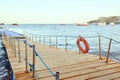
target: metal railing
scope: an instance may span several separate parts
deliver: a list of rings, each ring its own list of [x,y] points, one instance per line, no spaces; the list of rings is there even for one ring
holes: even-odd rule
[[[28,67],[28,63],[30,67],[30,71],[34,72],[33,73],[33,77],[32,75],[33,79],[35,77],[35,73],[39,80],[40,78],[40,77],[35,70],[35,57],[38,57],[39,59],[43,64],[52,76],[55,77],[55,80],[59,80],[59,72],[54,73],[45,62],[40,55],[40,53],[38,53],[36,49],[34,44],[31,44],[29,43],[25,40],[21,40],[13,38],[9,36],[7,41],[9,41],[9,43],[11,46],[11,47],[13,50],[15,54],[15,58],[17,53],[18,54],[19,62],[20,63],[21,62],[21,58],[27,62],[25,64],[26,68],[25,66],[26,72],[27,74],[29,72]],[[33,59],[32,65],[28,60],[28,54],[27,47],[30,47],[33,51],[33,56],[32,61]],[[24,42],[25,46],[25,57],[23,56],[22,55],[20,51],[21,45],[20,47],[20,42]],[[18,48],[16,51],[16,46],[15,39],[18,43],[17,42]],[[18,53],[17,51],[18,49]]]
[[[17,47],[15,43],[15,40],[17,40],[13,38],[9,36],[10,37],[6,37],[6,39],[9,39],[6,41],[10,41],[8,42],[12,45],[11,46],[15,53],[15,57],[16,57],[16,53],[18,53],[19,54],[19,62],[21,62],[21,59],[20,58],[23,58],[26,62],[26,72],[28,72],[28,63],[31,69],[32,72],[33,70],[33,77],[35,77],[35,57],[38,57],[41,62],[42,62],[45,67],[53,77],[55,77],[56,80],[59,80],[59,72],[54,73],[45,62],[41,56],[40,53],[37,52],[34,44],[31,44],[29,43],[25,40],[23,41],[25,45],[25,57],[22,57],[20,53],[21,53],[19,47],[20,49],[20,44],[19,46],[20,41],[18,39],[18,52],[16,52],[16,47]],[[24,34],[27,38],[33,42],[38,42],[40,44],[47,45],[51,47],[51,46],[55,46],[56,48],[56,50],[59,46],[60,45],[64,45],[65,51],[67,51],[69,46],[75,47],[74,46],[76,45],[70,44],[70,41],[75,40],[79,37],[75,36],[77,37],[69,36],[53,35],[54,36],[48,35],[38,35],[26,32],[24,32]],[[106,45],[108,45],[107,48],[108,46],[106,53],[107,51],[106,55],[107,53],[106,59],[106,63],[110,62],[109,61],[109,56],[111,55],[112,57],[116,57],[115,56],[111,54],[111,47],[113,46],[112,43],[114,42],[118,44],[120,44],[120,42],[115,40],[114,39],[99,35],[100,36],[85,37],[87,40],[88,38],[91,39],[96,38],[97,41],[96,42],[97,46],[98,44],[98,48],[99,54],[98,52],[99,58],[101,61],[102,59],[103,54],[102,50],[103,52],[102,43],[102,39],[100,38],[103,38],[107,40],[108,40],[109,44]],[[27,57],[28,58],[27,52],[28,54],[27,50],[27,46],[29,46],[33,51],[33,62],[32,64],[29,62],[28,61]],[[56,40],[52,41],[53,37]],[[68,40],[68,38],[72,39],[73,40]],[[92,41],[91,41],[92,43],[94,42]],[[59,39],[62,38],[61,40]],[[39,75],[38,77],[40,78]],[[60,41],[62,42],[59,42]]]
[[[29,33],[25,31],[24,32],[23,34],[28,38],[34,42],[37,42],[41,44],[50,46],[51,47],[52,46],[57,48],[55,49],[60,48],[62,48],[60,46],[61,44],[63,49],[63,46],[66,52],[71,45],[71,49],[75,47],[77,50],[77,52],[80,52],[79,49],[78,50],[76,44],[71,44],[71,41],[75,40],[76,42],[76,39],[80,36],[70,36],[56,35],[40,35]],[[111,38],[106,37],[101,35],[96,35],[98,36],[93,36],[83,37],[87,39],[92,39],[96,38],[97,41],[91,41],[91,44],[89,45],[93,44],[97,44],[95,45],[99,48],[96,48],[96,50],[100,51],[96,54],[99,55],[99,59],[102,60],[102,56],[106,57],[106,63],[108,63],[109,55],[112,55],[110,53],[112,52],[110,51],[112,46],[112,43],[115,42],[118,44],[120,44],[120,42],[115,40]],[[102,44],[103,42],[107,45],[105,49],[105,52],[106,53],[102,54],[104,50],[104,48],[101,47],[103,47]],[[106,43],[101,39],[105,39],[108,41]],[[54,41],[51,40],[55,39],[54,40]],[[107,54],[106,55],[106,56],[103,55]],[[97,42],[95,43],[92,42]],[[75,41],[74,43],[76,43]],[[37,37],[34,37],[35,36]],[[92,51],[92,48],[91,49]]]

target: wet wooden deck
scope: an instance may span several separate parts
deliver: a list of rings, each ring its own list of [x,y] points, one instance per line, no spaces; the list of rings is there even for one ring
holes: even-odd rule
[[[34,43],[37,51],[39,52],[41,56],[49,67],[50,67],[53,72],[60,72],[60,80],[120,80],[120,64],[111,60],[109,60],[109,63],[105,63],[105,57],[103,60],[99,60],[99,56],[94,55],[90,54],[80,54],[76,52],[71,51],[67,51],[67,52],[63,49],[57,49],[53,47],[46,46],[38,44],[39,43]],[[25,62],[21,57],[21,61],[19,64],[19,61],[18,54],[15,58],[15,54],[14,52],[11,48],[9,43],[4,40],[9,58],[10,61],[16,77],[16,80],[35,80],[38,78],[32,78],[32,72],[25,73]],[[47,70],[39,60],[36,56],[35,60],[36,58],[36,71],[39,76],[40,76],[40,80],[55,80],[55,79]],[[28,48],[28,60],[31,64],[32,62],[32,58],[33,54],[32,53],[32,49]],[[25,48],[23,43],[20,43],[21,48],[20,49],[21,52],[20,53],[24,58],[25,56]],[[16,46],[18,46],[17,44],[17,40],[16,42]],[[28,42],[32,43],[31,41]],[[18,49],[17,50],[18,52]]]

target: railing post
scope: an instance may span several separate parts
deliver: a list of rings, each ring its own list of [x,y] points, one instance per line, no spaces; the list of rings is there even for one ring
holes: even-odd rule
[[[56,36],[56,50],[57,48],[58,42],[57,35]]]
[[[28,38],[28,33],[27,31],[26,37]]]
[[[25,30],[24,32],[24,37],[25,35]]]
[[[19,64],[21,62],[20,53],[20,47],[19,38],[18,40],[18,48],[19,60]]]
[[[39,35],[39,42],[41,45],[41,35]]]
[[[51,34],[50,37],[50,42],[49,46],[51,47]]]
[[[24,35],[26,36],[26,31],[24,31]]]
[[[102,60],[102,53],[101,42],[101,37],[99,35],[99,59]]]
[[[68,46],[67,39],[67,35],[65,38],[65,51],[67,51],[67,44]]]
[[[59,77],[59,72],[56,72],[55,76],[56,74],[56,79],[54,80],[60,80]]]
[[[32,33],[30,33],[30,39],[32,42]]]
[[[9,44],[10,42],[11,49],[13,49],[12,41],[12,37],[11,36],[9,40],[10,40]]]
[[[35,49],[35,45],[33,43],[33,79],[35,76],[35,55],[34,51]]]
[[[31,40],[31,33],[29,33],[29,40]]]
[[[13,42],[13,38],[11,36],[11,48],[13,51],[14,52]]]
[[[32,43],[33,41],[33,33],[32,35]]]
[[[14,46],[15,58],[16,56],[16,49],[15,38],[14,40]]]
[[[29,34],[29,41],[31,36],[29,32]]]
[[[45,44],[45,34],[44,36],[44,46]]]
[[[37,43],[37,34],[35,34],[35,43]]]
[[[28,62],[27,64],[28,60],[27,50],[27,46],[26,41],[25,39],[25,57],[26,65],[25,63],[26,67],[26,73],[28,73]]]
[[[109,55],[110,55],[110,51],[112,39],[111,37],[109,44],[109,46],[107,56],[106,63],[108,63]]]

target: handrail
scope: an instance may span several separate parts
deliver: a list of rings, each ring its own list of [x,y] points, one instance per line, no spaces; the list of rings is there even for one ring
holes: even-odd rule
[[[33,45],[29,43],[25,40],[23,42],[26,44],[31,48],[33,47]]]
[[[43,64],[54,77],[55,75],[53,71],[52,71],[42,58],[38,52],[34,49],[34,51],[37,56],[42,62]]]
[[[53,76],[57,79],[55,80],[59,80],[57,76],[59,75],[57,75],[58,73],[59,72],[54,73],[45,62],[40,55],[33,46],[34,45],[32,45],[25,40],[23,40],[24,44],[26,44],[31,48],[33,49],[34,53],[40,60],[50,73],[51,75],[52,73],[52,77]],[[31,69],[35,68],[34,67],[34,65],[33,65],[28,62]],[[20,55],[20,57],[22,57],[25,61],[27,60]],[[38,75],[38,77],[39,77],[39,76]]]

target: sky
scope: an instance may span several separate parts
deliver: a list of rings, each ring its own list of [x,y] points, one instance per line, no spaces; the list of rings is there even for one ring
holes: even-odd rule
[[[65,24],[83,23],[90,21],[91,20],[97,19],[98,17],[102,17],[102,16],[106,17],[111,16],[120,16],[120,8],[119,3],[120,5],[120,0],[0,0],[0,23],[12,23],[29,24],[60,24],[58,23]]]

